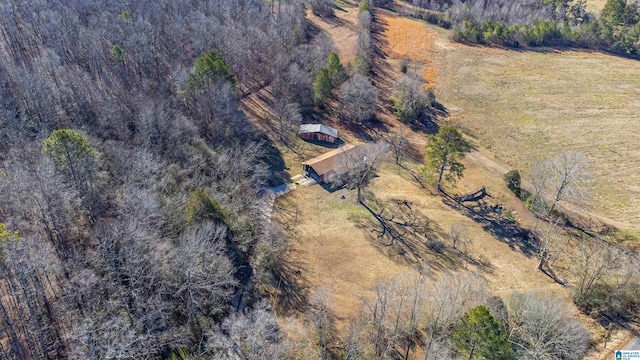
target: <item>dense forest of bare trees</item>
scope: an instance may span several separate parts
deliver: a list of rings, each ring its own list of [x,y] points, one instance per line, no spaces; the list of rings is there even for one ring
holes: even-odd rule
[[[479,22],[492,21],[499,21],[509,25],[524,24],[536,21],[549,20],[563,20],[565,17],[565,12],[571,8],[571,2],[566,0],[520,0],[516,1],[496,0],[413,0],[409,2],[419,8],[443,12],[447,11],[447,15],[451,21],[457,24],[469,19]],[[582,7],[585,4],[580,3]]]
[[[335,90],[346,105],[342,109],[361,124],[373,118],[378,92],[368,77],[376,53],[371,31],[375,13],[372,1],[361,0],[355,61],[343,69],[328,37],[306,22],[305,7],[325,17],[334,14],[333,1],[269,0],[141,0],[92,2],[83,0],[0,2],[0,187],[0,359],[207,358],[215,359],[360,358],[452,358],[464,351],[451,338],[472,306],[488,303],[490,324],[499,324],[515,353],[524,358],[578,358],[586,351],[585,331],[567,307],[535,293],[512,294],[511,298],[487,298],[482,278],[461,272],[431,277],[413,271],[375,284],[371,294],[363,295],[361,316],[339,333],[329,304],[331,295],[321,289],[295,305],[305,329],[296,332],[305,340],[296,344],[280,326],[264,290],[295,283],[287,274],[296,272],[285,259],[290,250],[284,230],[265,216],[263,191],[274,175],[268,164],[281,161],[279,152],[246,116],[240,99],[267,88],[273,98],[273,129],[285,144],[304,115],[318,105],[318,75],[326,72],[327,98]],[[582,309],[596,311],[605,303],[620,304],[605,316],[631,316],[636,308],[638,272],[610,265],[627,254],[596,242],[583,243],[576,251],[577,303]],[[332,182],[362,192],[375,175],[388,146],[382,142],[365,145],[339,161]],[[405,114],[416,107],[421,111],[433,101],[417,82],[397,100]],[[556,189],[548,212],[577,189],[567,184],[558,187],[550,174],[540,189]],[[493,12],[498,4],[504,16],[518,17],[519,2],[484,2],[482,11]],[[464,227],[455,225],[450,230],[451,246],[464,248],[470,241]],[[469,2],[431,0],[415,5],[451,11]],[[396,163],[400,164],[408,142],[402,131],[391,143]],[[544,8],[556,15],[564,3],[544,1]],[[553,336],[564,340],[564,347],[551,346]],[[480,12],[476,3],[464,11]],[[544,334],[536,331],[539,324],[547,325]]]
[[[265,225],[259,191],[269,180],[265,143],[239,107],[239,97],[268,85],[289,108],[302,109],[312,103],[311,82],[332,48],[326,38],[309,35],[301,2],[240,0],[210,1],[105,1],[65,0],[0,3],[0,198],[0,268],[0,357],[9,359],[48,358],[144,358],[176,355],[222,357],[268,353],[282,359],[274,349],[281,339],[274,316],[254,289],[256,281],[271,281],[277,262],[263,260],[277,256],[271,247],[256,245],[281,234]],[[253,322],[259,321],[265,329],[253,329]],[[250,255],[263,261],[249,264]],[[253,272],[264,274],[253,280]]]
[[[564,0],[520,0],[516,1],[494,0],[414,0],[410,2],[416,6],[417,11],[413,11],[413,15],[444,27],[454,27],[453,40],[467,43],[492,44],[510,47],[535,46],[557,46],[596,49],[636,58],[640,57],[640,14],[637,0],[608,0],[599,16],[587,11],[585,0],[572,1]]]

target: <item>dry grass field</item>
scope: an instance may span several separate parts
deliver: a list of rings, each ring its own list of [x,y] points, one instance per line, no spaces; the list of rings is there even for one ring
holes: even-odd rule
[[[505,215],[484,214],[492,219],[503,222],[508,212],[515,220],[514,226],[531,229],[535,219],[504,185],[502,174],[513,167],[525,171],[532,163],[562,149],[580,149],[593,160],[595,176],[591,213],[604,215],[611,224],[624,229],[634,229],[640,222],[640,181],[640,138],[637,115],[640,111],[640,62],[595,53],[579,52],[519,52],[454,44],[449,41],[445,30],[378,10],[379,45],[386,57],[377,84],[381,92],[388,92],[390,83],[399,75],[399,60],[406,56],[436,91],[439,102],[448,108],[450,117],[439,120],[441,124],[454,124],[464,130],[478,150],[465,158],[465,176],[450,194],[465,194],[484,186],[492,196],[485,201],[486,209],[501,205]],[[445,198],[419,186],[408,174],[386,162],[369,189],[369,204],[373,210],[382,210],[416,221],[422,233],[448,244],[443,254],[430,250],[421,237],[414,237],[407,246],[390,245],[389,239],[377,237],[382,227],[369,211],[355,202],[355,193],[346,190],[328,191],[320,186],[300,187],[276,201],[274,217],[288,229],[293,243],[293,259],[299,266],[309,293],[319,288],[330,289],[331,305],[341,326],[357,315],[362,305],[360,297],[369,295],[373,284],[398,272],[419,266],[427,269],[433,278],[443,270],[476,272],[486,277],[490,291],[503,296],[515,290],[536,289],[553,293],[571,303],[570,292],[536,269],[537,259],[527,248],[469,211],[454,205]],[[346,30],[310,15],[311,22],[330,33],[344,63],[349,59],[357,10],[344,2],[338,19],[349,19]],[[470,241],[462,254],[448,243],[447,232],[452,224],[466,225]],[[284,156],[291,175],[300,173],[300,156],[286,150]],[[426,137],[421,132],[410,132],[409,136],[417,154],[422,152]],[[581,316],[593,333],[593,341],[598,344],[605,331],[590,319]],[[306,143],[298,149],[307,158],[327,150]],[[398,128],[398,123],[389,113],[377,114],[389,128]],[[598,348],[588,359],[610,358],[610,350]],[[615,348],[629,336],[617,331],[609,348]],[[571,275],[558,263],[556,273],[561,279],[571,281]],[[357,138],[340,129],[349,141]]]
[[[367,236],[349,220],[368,216],[367,210],[353,202],[353,194],[343,190],[330,193],[318,185],[310,187],[301,186],[277,202],[275,210],[276,218],[288,227],[294,238],[294,252],[309,285],[311,291],[319,287],[328,288],[332,294],[332,306],[338,319],[355,318],[362,304],[357,297],[367,293],[375,282],[389,277],[404,268],[382,254],[367,241]],[[345,195],[345,199],[341,199],[340,195]]]
[[[431,25],[397,16],[385,11],[378,11],[378,18],[385,31],[381,37],[388,63],[397,70],[399,58],[408,57],[414,68],[419,69],[430,85],[435,88],[438,99],[450,112],[450,118],[440,120],[459,126],[469,135],[488,162],[495,162],[506,169],[517,168],[526,175],[532,164],[565,149],[574,149],[586,152],[593,164],[594,179],[592,190],[593,196],[579,212],[622,229],[640,231],[640,149],[640,126],[638,122],[640,111],[640,62],[599,53],[579,51],[515,51],[492,48],[466,46],[449,42],[446,31]],[[592,1],[589,6],[604,6],[604,2]]]
[[[388,239],[378,237],[381,227],[368,210],[355,202],[355,192],[344,190],[330,192],[318,185],[308,187],[300,186],[287,195],[277,200],[274,215],[289,231],[293,244],[294,261],[298,265],[309,293],[321,287],[330,291],[330,306],[336,315],[340,329],[351,319],[356,318],[362,306],[361,298],[370,296],[372,287],[376,281],[391,277],[395,273],[421,266],[435,279],[441,271],[469,271],[480,274],[486,279],[491,293],[505,296],[516,290],[537,290],[553,293],[571,304],[570,291],[560,286],[536,269],[537,261],[535,255],[524,250],[518,243],[502,237],[485,222],[475,219],[466,212],[453,206],[440,196],[420,187],[404,171],[398,172],[395,166],[387,162],[369,189],[370,206],[376,209],[387,208],[387,215],[394,213],[399,221],[403,213],[411,213],[421,220],[429,237],[444,241],[448,246],[443,254],[435,253],[417,242],[413,244],[416,254],[389,245]],[[504,187],[494,186],[487,189],[493,197],[484,204],[490,208],[498,204],[512,213],[520,226],[531,227],[534,220],[517,199]],[[451,193],[463,193],[492,181],[495,170],[475,161],[464,161],[467,168],[465,178]],[[461,224],[467,227],[470,243],[462,247],[466,255],[452,249],[447,237],[448,228],[454,224]],[[599,342],[604,331],[591,320],[582,316],[585,323],[593,332],[593,341]],[[570,275],[557,266],[556,274],[569,281]],[[606,350],[598,350],[588,359],[602,359]],[[625,337],[616,332],[616,340],[624,341]],[[411,209],[407,210],[402,204],[406,199]]]
[[[385,30],[381,37],[381,42],[384,46],[384,51],[389,62],[394,64],[399,62],[403,58],[408,60],[410,69],[421,74],[429,87],[434,87],[438,73],[438,68],[432,65],[433,57],[431,56],[435,49],[437,36],[434,32],[430,31],[419,23],[410,19],[399,17],[380,10],[377,14],[377,20],[381,23]]]
[[[586,5],[586,7],[587,11],[595,13],[599,13],[604,7],[607,1],[608,0],[587,0]]]
[[[351,1],[340,1],[335,11],[335,17],[331,18],[322,18],[314,15],[311,11],[307,11],[307,19],[315,26],[330,36],[334,43],[334,45],[342,63],[345,64],[354,60],[356,56],[355,51],[355,46],[357,39],[358,13],[358,9],[355,2]]]
[[[375,281],[389,277],[399,271],[420,265],[429,270],[434,277],[442,270],[468,270],[482,273],[487,278],[491,291],[500,294],[506,294],[514,290],[543,289],[556,292],[563,297],[568,297],[568,293],[543,274],[534,270],[537,264],[534,254],[523,251],[517,246],[497,237],[488,229],[487,224],[473,219],[409,179],[405,171],[398,174],[396,166],[387,163],[370,188],[375,200],[370,206],[377,209],[384,207],[391,211],[395,209],[394,205],[406,200],[411,208],[408,212],[427,223],[425,232],[431,237],[448,243],[447,233],[452,224],[464,224],[471,240],[465,249],[470,258],[465,260],[457,250],[450,249],[443,254],[437,254],[422,246],[415,246],[416,254],[401,251],[397,247],[389,246],[387,240],[378,238],[380,227],[368,210],[355,202],[355,193],[345,190],[330,192],[318,185],[307,187],[301,186],[277,201],[274,216],[289,228],[295,240],[295,253],[311,287],[324,287],[332,289],[334,310],[340,319],[354,317],[361,305],[357,296],[368,293]],[[525,223],[533,222],[519,202],[503,188],[489,189],[494,199],[486,203],[489,208],[499,203],[519,220]],[[463,192],[487,181],[487,176],[493,176],[491,172],[472,163],[467,163],[468,178],[458,191]]]
[[[522,52],[457,45],[450,50],[441,53],[441,86],[437,86],[439,99],[449,108],[452,120],[465,131],[482,150],[506,166],[526,172],[532,164],[565,149],[582,150],[591,160],[594,174],[593,197],[589,202],[592,213],[605,216],[606,222],[621,228],[638,230],[640,222],[640,128],[638,117],[640,113],[640,62],[598,53],[572,51],[558,52]]]

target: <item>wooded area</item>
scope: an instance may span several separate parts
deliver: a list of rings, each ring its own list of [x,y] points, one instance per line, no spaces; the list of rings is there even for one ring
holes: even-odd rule
[[[271,281],[271,262],[257,262],[258,269],[247,268],[249,256],[274,256],[272,247],[260,245],[279,235],[272,225],[266,227],[258,192],[269,180],[266,151],[270,147],[239,108],[239,97],[268,85],[287,103],[286,114],[312,104],[311,83],[330,51],[330,43],[321,35],[310,37],[300,1],[107,1],[3,2],[0,6],[0,77],[0,218],[3,224],[0,288],[0,357],[16,359],[167,357],[171,355],[210,356],[264,354],[264,358],[281,358],[273,348],[280,341],[273,314],[259,300],[256,281]],[[257,280],[250,278],[253,271],[262,274]],[[257,318],[265,329],[253,327]]]
[[[617,54],[636,58],[640,56],[640,16],[637,0],[609,0],[599,16],[586,11],[586,0],[573,1],[563,0],[510,1],[500,0],[413,0],[412,3],[419,8],[437,11],[437,13],[421,10],[416,11],[413,15],[444,27],[454,27],[453,38],[458,42],[497,45],[511,47],[534,47],[545,46],[585,48],[608,51]]]
[[[115,358],[306,359],[515,358],[581,359],[588,351],[590,336],[571,305],[539,292],[504,291],[502,297],[490,296],[484,277],[467,270],[467,262],[486,266],[466,253],[474,235],[464,223],[445,224],[450,250],[407,197],[391,206],[370,191],[385,170],[383,164],[390,148],[398,170],[408,171],[424,193],[447,205],[448,189],[466,170],[461,161],[473,146],[455,126],[444,126],[420,139],[427,140],[424,162],[415,146],[415,129],[434,119],[435,93],[419,74],[403,69],[387,84],[372,76],[383,75],[377,40],[376,6],[391,6],[393,1],[360,0],[357,5],[353,62],[343,65],[329,36],[307,19],[313,15],[340,25],[336,12],[343,9],[331,0],[142,0],[93,2],[86,0],[0,2],[0,196],[0,359],[106,359]],[[424,254],[451,261],[431,274],[422,266],[373,283],[369,293],[358,295],[358,317],[340,320],[331,309],[331,291],[322,287],[311,290],[293,255],[290,232],[299,215],[297,202],[292,222],[271,219],[274,205],[268,188],[283,183],[272,164],[288,169],[280,149],[295,150],[296,132],[303,120],[333,120],[339,112],[341,137],[369,131],[377,136],[336,160],[326,190],[353,189],[360,208],[346,219],[357,223],[360,211],[377,221],[396,243],[412,232]],[[639,271],[622,267],[636,256],[591,237],[571,251],[575,302],[582,311],[605,323],[633,321],[638,307]],[[532,232],[539,269],[549,271],[561,225],[560,205],[584,194],[582,183],[588,179],[588,160],[581,152],[562,152],[532,169],[531,193],[521,189],[519,172],[509,187],[530,196],[528,208],[540,218]],[[415,0],[412,5],[445,12],[465,32],[466,21],[504,21],[510,26],[526,26],[537,16],[560,23],[577,11],[565,1],[485,1]],[[262,122],[249,120],[245,99],[264,94],[268,116]],[[637,27],[637,17],[623,17],[612,4],[602,18],[614,26]],[[477,202],[489,194],[485,187],[462,201]],[[397,133],[383,122],[400,121]],[[441,192],[429,194],[429,179]],[[638,10],[625,2],[623,14]],[[450,215],[464,212],[456,202]]]

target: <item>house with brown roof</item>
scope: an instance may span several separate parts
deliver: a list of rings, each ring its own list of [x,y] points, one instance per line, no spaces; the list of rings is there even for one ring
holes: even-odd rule
[[[318,182],[324,182],[325,176],[333,170],[336,163],[336,158],[341,154],[343,154],[355,148],[354,145],[347,144],[343,146],[316,157],[308,160],[302,163],[303,171]]]
[[[312,140],[323,141],[333,143],[337,142],[338,136],[338,130],[334,128],[325,125],[319,124],[304,124],[300,126],[298,133],[298,137],[307,140]]]

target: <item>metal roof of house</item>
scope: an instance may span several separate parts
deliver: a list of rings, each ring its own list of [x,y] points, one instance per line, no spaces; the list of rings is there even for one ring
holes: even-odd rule
[[[334,168],[335,159],[337,158],[337,155],[341,154],[355,148],[355,146],[350,144],[345,144],[345,145],[314,158],[308,160],[302,163],[302,165],[306,165],[311,167],[319,176],[322,176],[330,171]]]
[[[307,133],[314,133],[318,132],[324,134],[337,138],[338,136],[338,130],[334,128],[325,125],[319,124],[302,124],[299,129],[298,134]]]

